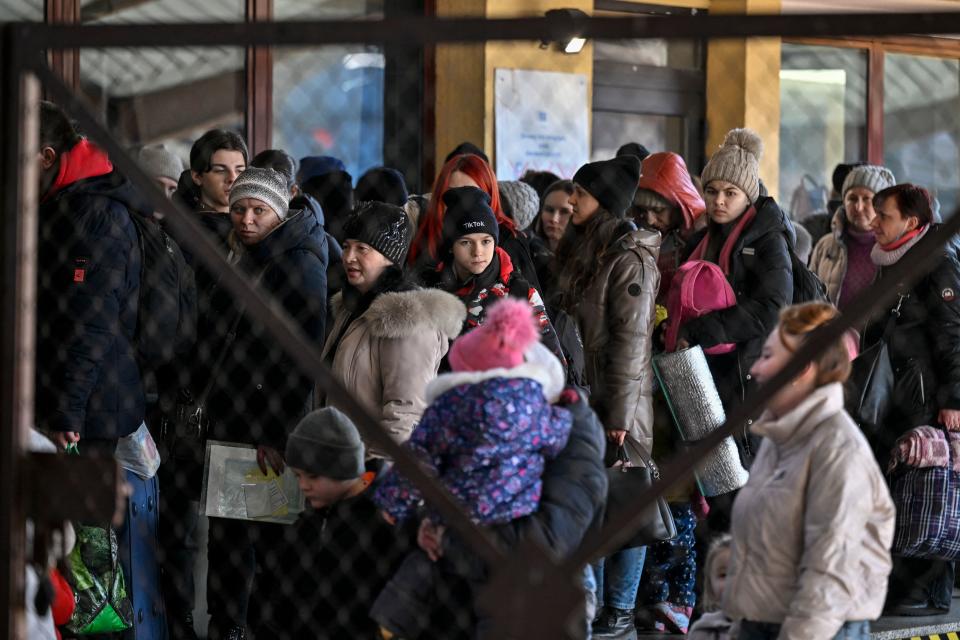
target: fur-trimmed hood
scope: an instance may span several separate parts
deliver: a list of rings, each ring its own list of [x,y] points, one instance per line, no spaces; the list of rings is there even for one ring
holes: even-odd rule
[[[514,368],[500,368],[474,372],[462,372],[442,374],[429,383],[426,390],[426,403],[432,403],[443,394],[457,386],[477,384],[488,380],[500,378],[507,379],[530,379],[540,384],[545,400],[551,404],[556,403],[565,386],[565,377],[562,365],[552,354],[547,351],[550,358],[533,362],[526,362]]]
[[[450,341],[459,335],[466,316],[466,307],[457,297],[443,291],[431,289],[415,289],[407,291],[384,293],[375,298],[363,316],[367,322],[371,333],[374,337],[394,339],[409,336],[428,327],[437,329]],[[342,293],[337,293],[330,301],[335,316],[346,312],[343,300]]]

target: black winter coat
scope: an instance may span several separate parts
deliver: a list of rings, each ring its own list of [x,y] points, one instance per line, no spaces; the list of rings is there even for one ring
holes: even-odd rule
[[[189,391],[195,397],[199,397],[215,374],[213,370],[215,362],[222,350],[223,340],[227,333],[233,310],[233,297],[219,286],[219,279],[198,257],[194,255],[174,236],[180,245],[186,261],[194,271],[197,294],[197,341],[195,351],[180,363],[180,387]],[[197,220],[218,246],[221,257],[226,258],[229,251],[228,238],[232,230],[232,224],[229,214],[201,209],[196,209]],[[189,201],[199,206],[199,199]]]
[[[886,277],[882,267],[877,278],[899,291],[903,299],[888,342],[888,351],[895,374],[895,390],[892,411],[881,434],[872,434],[871,441],[880,452],[887,453],[901,434],[914,427],[934,423],[941,409],[960,410],[960,240],[954,238],[943,248],[943,257],[931,271],[909,290]],[[868,325],[862,341],[864,348],[869,347],[881,338],[890,316],[883,313]]]
[[[721,398],[728,409],[742,400],[750,380],[749,369],[758,357],[766,339],[777,323],[780,310],[792,303],[793,293],[792,263],[789,251],[794,244],[795,236],[792,225],[773,198],[761,196],[756,203],[757,215],[738,239],[731,255],[731,270],[727,277],[736,295],[735,306],[691,320],[684,325],[682,334],[692,346],[698,344],[705,348],[724,343],[737,343],[735,354],[708,358]],[[711,226],[695,235],[687,245],[688,252],[694,251]]]
[[[378,475],[373,484],[361,494],[320,510],[308,507],[293,526],[283,528],[283,540],[276,542],[257,573],[252,593],[260,594],[262,615],[252,622],[255,637],[282,640],[299,640],[305,638],[321,640],[348,640],[379,637],[378,625],[369,616],[374,601],[403,558],[415,545],[415,532],[387,525],[371,498],[382,475]]]
[[[605,506],[608,484],[604,460],[606,442],[602,425],[596,414],[584,400],[565,407],[573,413],[573,424],[567,445],[556,458],[547,464],[542,477],[542,493],[538,510],[530,515],[490,529],[507,551],[515,550],[522,544],[537,543],[558,561],[568,557],[577,549],[588,532],[600,524]],[[444,536],[444,558],[464,569],[467,577],[474,584],[485,582],[489,577],[487,567],[449,528]],[[488,629],[490,613],[481,608],[477,611],[479,628]]]
[[[56,431],[76,431],[85,439],[115,439],[133,433],[144,420],[144,393],[133,341],[137,323],[141,262],[137,233],[130,215],[150,215],[153,207],[136,193],[131,184],[116,172],[79,180],[57,192],[39,207],[38,299],[37,314],[37,423],[40,428]]]
[[[212,422],[211,437],[222,440],[269,445],[283,452],[287,434],[308,411],[311,403],[313,381],[300,373],[292,358],[279,347],[267,329],[249,318],[235,300],[228,315],[220,318],[220,331],[227,332],[240,311],[233,342],[228,349],[208,400],[208,413]],[[240,267],[249,274],[251,281],[259,279],[260,285],[320,348],[324,336],[326,292],[327,247],[323,229],[312,214],[298,210],[258,244],[242,250]]]

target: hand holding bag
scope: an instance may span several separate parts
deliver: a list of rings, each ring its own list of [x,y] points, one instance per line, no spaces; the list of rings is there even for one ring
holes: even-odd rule
[[[635,508],[635,498],[660,478],[659,469],[639,444],[628,440],[617,449],[617,461],[607,469],[608,483],[608,493],[605,514],[605,521],[612,515],[621,513],[624,509]],[[621,547],[624,549],[644,546],[657,542],[673,539],[677,535],[676,526],[670,508],[663,496],[659,496],[656,501],[645,508],[645,524]],[[642,461],[643,466],[634,465],[631,461],[626,448],[628,444],[635,456]]]

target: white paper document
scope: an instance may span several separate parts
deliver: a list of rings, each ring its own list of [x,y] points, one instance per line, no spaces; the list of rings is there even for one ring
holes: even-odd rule
[[[267,474],[263,474],[257,465],[256,448],[249,445],[214,441],[209,441],[207,445],[202,500],[204,507],[204,513],[208,516],[287,524],[293,523],[304,509],[305,503],[295,475],[288,467],[278,476],[269,467]]]

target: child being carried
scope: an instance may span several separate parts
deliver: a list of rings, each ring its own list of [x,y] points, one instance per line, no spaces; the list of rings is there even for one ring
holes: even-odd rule
[[[506,298],[491,307],[484,324],[456,340],[448,357],[454,373],[441,375],[427,386],[428,407],[406,446],[458,498],[476,524],[500,525],[536,512],[542,489],[541,477],[546,461],[556,456],[565,447],[572,424],[571,413],[553,404],[563,391],[565,376],[561,362],[539,341],[540,333],[527,301]],[[438,580],[443,576],[422,550],[411,553],[376,601],[371,615],[391,637],[417,638],[427,624]],[[419,491],[404,476],[391,471],[373,498],[392,520],[399,522],[414,516],[422,500]],[[453,567],[440,561],[439,571],[457,573]]]

